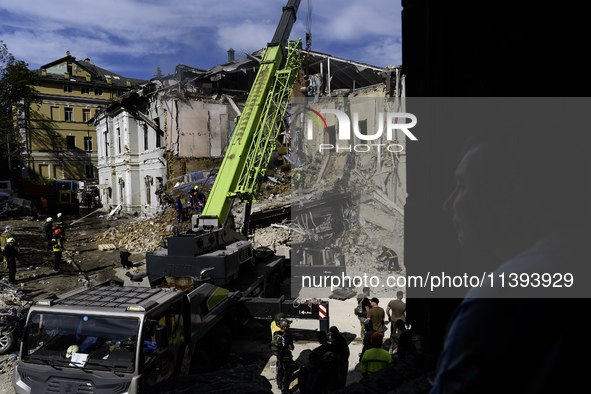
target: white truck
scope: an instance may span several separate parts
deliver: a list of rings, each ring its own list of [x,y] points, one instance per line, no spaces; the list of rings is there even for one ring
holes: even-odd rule
[[[16,393],[64,393],[73,392],[104,393],[138,393],[175,375],[210,370],[222,364],[229,353],[234,328],[238,326],[243,306],[239,301],[241,295],[216,286],[206,281],[186,278],[165,278],[149,287],[141,286],[123,286],[122,282],[109,281],[94,287],[75,290],[59,296],[40,300],[31,306],[22,338],[21,357],[14,371],[13,384]]]

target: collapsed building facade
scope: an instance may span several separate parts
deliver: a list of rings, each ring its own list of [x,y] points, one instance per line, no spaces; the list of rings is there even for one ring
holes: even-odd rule
[[[99,189],[101,201],[105,206],[113,208],[120,206],[123,211],[130,213],[141,212],[149,215],[157,213],[165,203],[170,202],[171,192],[176,186],[187,189],[193,184],[205,181],[218,167],[235,128],[235,120],[240,114],[258,70],[262,51],[235,60],[231,49],[226,63],[206,70],[178,64],[173,75],[153,79],[139,88],[120,97],[96,115],[95,124],[97,132]],[[309,51],[303,71],[294,88],[294,98],[309,98],[316,101],[323,97],[362,94],[367,91],[382,96],[389,94],[390,76],[397,72]],[[291,150],[288,132],[282,134],[278,143],[288,155]]]

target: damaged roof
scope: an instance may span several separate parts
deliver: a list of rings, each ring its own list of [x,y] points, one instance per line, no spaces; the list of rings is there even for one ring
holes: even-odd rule
[[[336,57],[323,53],[310,51],[309,56],[309,63],[304,60],[303,67],[306,74],[317,74],[321,72],[326,76],[330,69],[331,80],[331,89],[357,89],[382,84],[384,80],[381,73],[387,69]],[[236,73],[255,75],[259,67],[264,49],[245,56],[205,70],[180,64],[176,67],[174,79],[182,80],[186,77],[193,79],[195,83],[217,81]],[[169,75],[160,79],[171,79]]]

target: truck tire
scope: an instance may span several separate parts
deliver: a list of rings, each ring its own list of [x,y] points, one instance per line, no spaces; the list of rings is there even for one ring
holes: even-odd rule
[[[10,352],[14,347],[16,343],[16,338],[13,331],[12,333],[5,334],[0,336],[0,355],[3,355]]]

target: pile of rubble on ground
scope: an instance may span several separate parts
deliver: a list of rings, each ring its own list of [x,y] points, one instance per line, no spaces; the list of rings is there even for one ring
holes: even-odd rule
[[[341,256],[345,261],[348,276],[381,275],[386,271],[385,264],[376,258],[382,253],[382,246],[391,248],[397,252],[402,271],[396,275],[405,274],[403,259],[403,249],[404,221],[403,210],[404,200],[400,198],[404,191],[396,163],[397,159],[387,155],[379,160],[373,155],[357,155],[350,153],[337,153],[313,158],[303,167],[304,180],[300,189],[293,194],[291,205],[292,221],[290,225],[293,237],[292,242],[314,247],[331,249],[335,256]]]
[[[172,224],[176,223],[176,213],[172,208],[168,208],[160,215],[149,218],[138,219],[138,221],[123,225],[113,227],[99,235],[95,239],[99,245],[103,244],[108,245],[112,244],[118,249],[126,250],[132,253],[141,253],[161,249],[163,245],[162,242],[165,237],[172,234]]]

